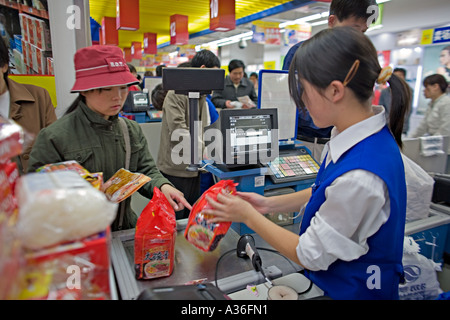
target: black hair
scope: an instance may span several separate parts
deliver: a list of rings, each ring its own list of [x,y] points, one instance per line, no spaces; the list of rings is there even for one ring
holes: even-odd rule
[[[162,110],[165,97],[167,93],[167,90],[164,90],[162,84],[159,84],[155,86],[151,93],[151,98],[153,106],[158,110]]]
[[[374,86],[382,68],[378,61],[377,52],[370,39],[361,32],[351,27],[336,27],[323,30],[303,43],[296,52],[289,71],[289,89],[292,97],[299,108],[306,110],[302,97],[303,91],[300,81],[307,81],[320,92],[328,87],[333,80],[344,81],[356,60],[360,61],[359,67],[351,80],[347,85],[362,104],[370,104],[372,99]],[[389,81],[392,92],[392,105],[389,117],[389,126],[399,146],[402,147],[401,136],[405,115],[408,111],[411,99],[411,94],[406,82],[397,77],[393,74]],[[327,52],[333,54],[322,54]]]
[[[249,77],[255,76],[258,80],[258,73],[254,72],[252,72]]]
[[[229,62],[228,67],[229,72],[232,72],[234,69],[241,68],[244,70],[245,70],[245,64],[240,60],[234,59]]]
[[[330,6],[330,10],[329,15],[335,15],[341,23],[342,21],[352,17],[368,19],[372,16],[373,12],[372,10],[369,10],[369,7],[374,5],[378,6],[376,0],[333,0]]]
[[[187,68],[192,67],[192,63],[189,61],[185,61],[187,62],[183,62],[177,65],[178,68]]]
[[[163,64],[164,65],[158,65],[155,70],[156,76],[158,77],[162,77],[162,69],[167,66]]]
[[[407,70],[406,72],[406,69],[402,68],[401,68],[396,68],[392,71],[395,73],[396,72],[401,72],[406,79]]]
[[[78,106],[80,102],[82,102],[86,103],[86,100],[84,96],[80,93],[79,93],[78,97],[75,99],[69,107],[64,114],[65,115],[66,115],[74,111]]]
[[[220,61],[219,59],[212,51],[204,49],[196,53],[194,57],[192,58],[191,63],[192,67],[197,68],[201,67],[203,65],[207,68],[213,68],[215,67],[220,68]]]
[[[439,74],[433,74],[424,78],[423,83],[424,86],[438,84],[442,93],[445,93],[447,89],[448,85],[447,81],[446,81],[445,77]]]
[[[450,55],[450,45],[445,47],[441,50],[444,51],[445,50],[449,52]]]
[[[133,64],[127,63],[127,65],[129,69],[130,73],[137,73],[137,72],[136,68],[132,65]]]
[[[6,45],[6,44],[2,38],[0,38],[0,68],[5,67],[3,66],[8,65],[9,67],[9,56],[8,49]],[[5,80],[6,81],[9,70],[8,68],[8,70],[3,76]]]

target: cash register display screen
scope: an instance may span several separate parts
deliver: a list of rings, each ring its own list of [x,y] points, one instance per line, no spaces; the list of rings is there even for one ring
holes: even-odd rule
[[[135,107],[145,107],[149,105],[148,94],[142,93],[138,93],[133,95],[133,103]]]
[[[244,115],[240,116],[230,116],[230,146],[232,151],[235,155],[239,155],[261,151],[266,151],[271,150],[272,128],[272,120],[270,115]]]

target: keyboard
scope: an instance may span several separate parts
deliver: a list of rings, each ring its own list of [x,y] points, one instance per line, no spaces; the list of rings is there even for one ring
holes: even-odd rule
[[[310,179],[315,179],[319,170],[320,166],[308,152],[306,148],[302,147],[298,149],[286,151],[280,151],[279,157],[268,163],[270,177],[274,184],[296,181]]]

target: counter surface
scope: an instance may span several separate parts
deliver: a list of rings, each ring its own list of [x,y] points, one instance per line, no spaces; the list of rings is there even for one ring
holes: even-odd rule
[[[136,280],[134,270],[134,229],[116,232],[112,233],[111,259],[121,300],[134,299],[146,288],[151,288],[167,286],[182,285],[190,281],[203,279],[207,282],[215,282],[216,274],[218,280],[254,269],[249,259],[238,258],[236,254],[236,246],[240,237],[231,227],[214,252],[204,252],[190,244],[184,237],[184,231],[188,219],[177,220],[177,235],[175,245],[175,266],[171,276],[147,280]],[[301,270],[300,267],[279,254],[274,252],[260,249],[259,251],[262,261],[263,267],[275,266],[281,270],[283,276]],[[265,248],[273,250],[259,235],[253,234],[257,248]],[[285,226],[295,232],[298,232],[299,225]],[[219,265],[216,264],[220,259]]]

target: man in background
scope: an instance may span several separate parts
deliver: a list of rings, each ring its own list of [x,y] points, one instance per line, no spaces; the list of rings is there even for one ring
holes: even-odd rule
[[[28,84],[22,84],[14,81],[8,77],[9,69],[9,56],[8,49],[4,41],[0,38],[0,116],[6,119],[12,119],[21,126],[27,132],[33,135],[33,142],[26,146],[24,151],[16,160],[20,174],[26,173],[27,171],[29,157],[35,138],[42,128],[46,127],[57,120],[54,107],[52,103],[51,98],[47,90],[41,87]]]
[[[377,18],[377,11],[375,12],[376,16],[374,14],[373,6],[378,7],[376,0],[332,0],[330,7],[330,11],[328,19],[328,28],[343,26],[350,26],[362,32],[367,30],[372,18]],[[313,157],[319,162],[324,146],[329,140],[332,127],[324,128],[319,128],[315,126],[308,112],[298,112],[297,139],[301,141],[311,152]],[[290,65],[296,51],[302,43],[301,42],[293,46],[288,52],[284,60],[283,70],[289,70]],[[326,54],[333,54],[331,53],[323,53]]]

